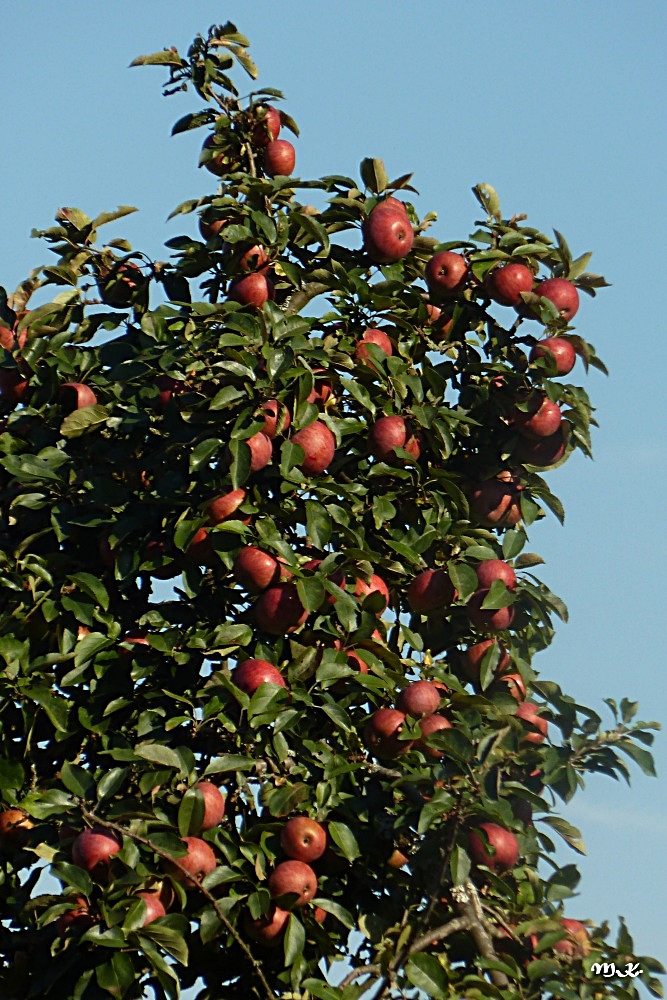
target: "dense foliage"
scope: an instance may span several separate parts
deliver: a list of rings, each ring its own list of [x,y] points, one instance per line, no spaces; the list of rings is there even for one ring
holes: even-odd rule
[[[593,772],[628,778],[624,755],[651,774],[652,723],[635,722],[635,704],[607,702],[611,724],[535,672],[534,657],[549,644],[566,607],[533,573],[541,558],[526,549],[528,529],[563,509],[543,477],[577,449],[590,453],[591,406],[586,392],[566,378],[568,361],[604,367],[571,324],[573,290],[593,294],[605,281],[587,271],[589,253],[574,259],[565,241],[502,215],[492,187],[474,188],[485,217],[468,240],[433,237],[410,203],[410,176],[389,182],[380,159],[363,161],[360,182],[339,174],[305,182],[279,172],[294,156],[283,129],[297,130],[272,89],[240,99],[228,72],[236,61],[255,77],[244,37],[229,25],[214,27],[182,57],[172,49],[136,61],[169,68],[168,94],[192,85],[207,106],[177,123],[174,132],[206,128],[201,164],[220,178],[216,192],[175,210],[201,222],[200,235],[169,240],[170,261],[152,261],[120,239],[98,244],[101,227],[132,209],[90,217],[66,207],[42,236],[58,260],[37,270],[1,304],[0,613],[0,845],[0,993],[4,999],[127,997],[174,997],[196,982],[199,1000],[253,995],[355,999],[370,988],[373,996],[637,997],[633,967],[657,996],[659,962],[635,955],[628,929],[593,926],[572,900],[580,877],[575,864],[556,865],[554,836],[581,852],[580,834],[557,813]],[[517,292],[501,289],[500,270],[511,264],[528,284]],[[346,956],[344,986],[327,985],[327,971]],[[556,423],[545,430],[532,420],[538,412]],[[289,832],[308,833],[295,848]],[[297,200],[305,190],[320,206]]]

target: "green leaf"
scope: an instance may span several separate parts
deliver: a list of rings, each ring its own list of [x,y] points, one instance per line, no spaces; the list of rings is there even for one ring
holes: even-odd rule
[[[579,830],[574,826],[562,818],[554,816],[542,816],[541,821],[555,830],[574,850],[583,855],[586,854],[585,846]]]
[[[461,885],[465,883],[469,876],[471,868],[471,861],[465,850],[459,846],[455,846],[452,851],[450,857],[450,871],[454,885]]]
[[[285,965],[288,967],[292,965],[298,957],[303,954],[306,938],[305,929],[294,913],[291,912],[284,941],[284,947]]]
[[[112,645],[111,640],[107,636],[100,633],[93,632],[78,641],[75,650],[74,665],[78,667],[94,658],[99,651]]]
[[[91,774],[81,766],[65,762],[61,769],[61,779],[64,786],[75,795],[81,798],[91,798],[95,789],[95,783]]]
[[[23,766],[18,762],[0,758],[0,789],[20,789],[25,779],[25,772]]]
[[[122,786],[127,776],[127,769],[123,768],[113,768],[100,779],[97,788],[97,796],[99,801],[115,796]]]
[[[325,598],[325,592],[323,584],[320,579],[313,577],[314,578],[298,579],[296,585],[299,598],[304,608],[310,612],[316,612],[322,605]]]
[[[361,854],[357,840],[351,828],[345,824],[339,821],[331,821],[328,825],[328,833],[345,858],[351,863],[362,855]]]
[[[616,744],[619,750],[623,752],[635,762],[646,775],[655,777],[656,773],[653,755],[648,751],[640,747],[625,737]]]
[[[316,898],[312,900],[312,906],[317,906],[329,913],[342,923],[346,927],[351,930],[355,928],[355,923],[354,918],[351,913],[339,904],[332,900],[323,898]]]
[[[184,67],[186,64],[175,49],[166,49],[156,53],[135,57],[130,64],[131,67],[150,65],[169,66]]]
[[[200,833],[204,818],[205,806],[203,793],[195,787],[187,790],[181,800],[178,812],[178,827],[181,837],[196,836]]]
[[[67,577],[85,593],[91,597],[106,611],[109,606],[109,597],[107,589],[99,579],[91,574],[86,572],[80,572]],[[89,635],[83,638],[90,638]]]
[[[436,1000],[445,1000],[451,995],[449,990],[447,973],[436,957],[424,951],[412,956],[405,967],[405,972],[410,983],[425,993],[426,997],[432,997]]]
[[[188,948],[186,942],[189,932],[189,924],[185,916],[181,914],[170,914],[153,922],[143,929],[139,937],[140,942],[147,937],[156,943],[184,967],[188,965]]]
[[[67,439],[77,438],[90,431],[96,429],[106,423],[109,416],[109,408],[100,404],[94,404],[74,411],[63,419],[60,428],[60,434]]]
[[[145,743],[137,745],[134,749],[135,754],[140,758],[167,768],[173,768],[181,772],[182,770],[182,764],[181,759],[174,749],[164,745],[155,743]]]
[[[190,472],[196,472],[203,466],[207,464],[212,457],[217,452],[222,449],[223,445],[222,441],[217,438],[211,438],[203,440],[195,447],[190,456],[189,465]]]
[[[114,997],[123,997],[134,983],[137,972],[134,967],[131,957],[125,952],[115,952],[110,961],[98,966],[96,970],[96,979],[99,986]]]
[[[366,188],[376,194],[381,194],[386,188],[388,184],[388,177],[382,160],[377,158],[365,158],[360,165],[360,174],[363,182]]]
[[[333,524],[332,519],[321,503],[307,500],[305,504],[306,518],[306,529],[313,545],[319,549],[324,549],[331,539],[333,531]]]
[[[254,769],[255,765],[255,759],[240,755],[228,754],[213,759],[206,768],[205,775],[215,774],[234,771],[249,771]]]

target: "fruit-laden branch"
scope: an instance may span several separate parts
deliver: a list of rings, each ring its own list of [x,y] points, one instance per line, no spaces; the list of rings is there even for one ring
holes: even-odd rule
[[[187,879],[211,904],[220,922],[234,939],[248,959],[263,987],[267,1000],[277,1000],[275,995],[264,975],[260,963],[255,959],[247,945],[220,908],[216,899],[209,890],[203,886],[200,878],[192,873],[174,857],[147,838],[143,837],[116,823],[103,819],[96,814],[82,807],[82,816],[91,823],[110,829],[121,836],[127,836],[131,839],[147,847],[160,857],[179,869]]]

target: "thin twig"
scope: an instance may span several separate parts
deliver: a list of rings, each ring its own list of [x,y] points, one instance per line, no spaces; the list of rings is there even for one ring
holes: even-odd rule
[[[382,967],[378,964],[371,964],[369,965],[361,966],[351,972],[338,984],[338,988],[341,989],[345,987],[357,979],[365,975],[374,975],[376,978],[382,972]]]

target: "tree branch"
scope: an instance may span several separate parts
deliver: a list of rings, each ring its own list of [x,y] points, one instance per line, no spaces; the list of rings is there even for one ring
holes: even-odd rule
[[[483,914],[476,888],[470,880],[463,885],[453,887],[451,892],[456,908],[469,923],[470,933],[481,956],[489,960],[498,960],[493,946],[493,942],[485,923]],[[490,974],[493,984],[502,987],[509,985],[508,977],[500,971],[492,970]]]

